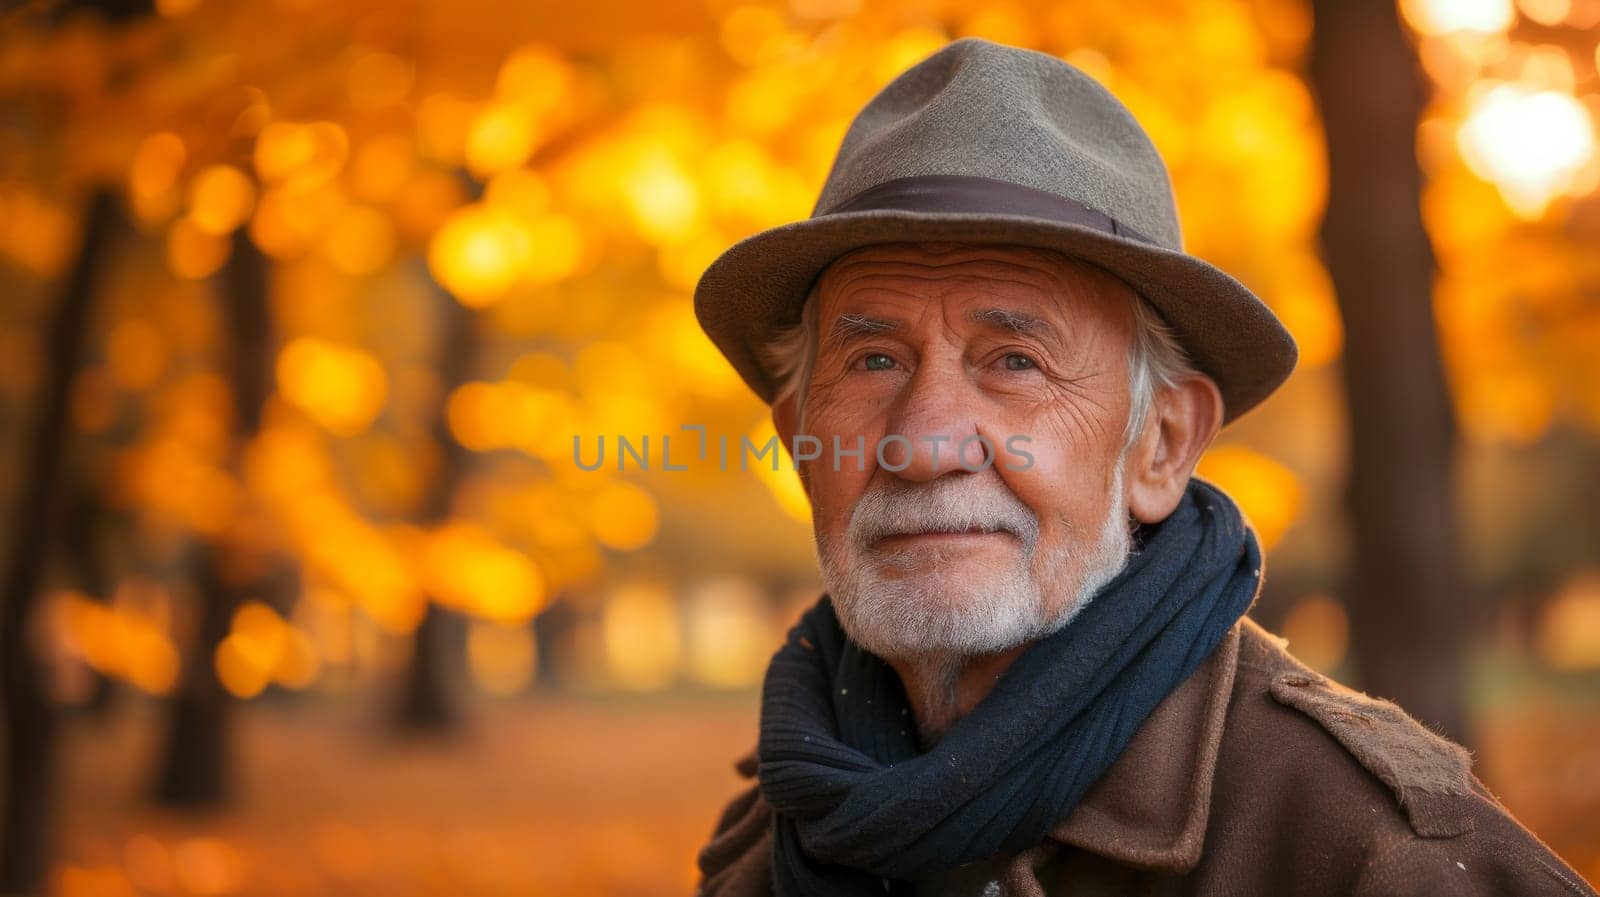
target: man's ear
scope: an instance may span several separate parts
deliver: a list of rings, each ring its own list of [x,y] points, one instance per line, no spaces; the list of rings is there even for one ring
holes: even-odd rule
[[[1171,388],[1157,388],[1142,432],[1130,450],[1124,480],[1130,514],[1143,523],[1156,523],[1170,515],[1180,501],[1199,458],[1221,428],[1224,407],[1218,386],[1208,376],[1198,375],[1184,379]]]

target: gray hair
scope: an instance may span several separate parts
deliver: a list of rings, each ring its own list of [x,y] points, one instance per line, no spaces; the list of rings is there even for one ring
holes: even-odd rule
[[[1119,454],[1127,452],[1143,429],[1156,389],[1171,388],[1184,379],[1200,374],[1179,342],[1175,333],[1154,307],[1130,289],[1132,297],[1135,335],[1128,361],[1128,371],[1131,408]],[[795,394],[799,430],[804,430],[806,391],[815,361],[818,329],[818,296],[821,280],[819,276],[812,284],[803,303],[800,321],[783,328],[762,348],[761,355],[779,385],[773,403]]]

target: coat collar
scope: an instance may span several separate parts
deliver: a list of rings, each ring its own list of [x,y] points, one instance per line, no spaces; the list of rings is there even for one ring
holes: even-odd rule
[[[1236,623],[1206,660],[1154,709],[1117,761],[1050,835],[1054,840],[1092,852],[1126,865],[1181,874],[1191,870],[1200,860],[1207,824],[1213,778],[1235,675],[1242,623]]]

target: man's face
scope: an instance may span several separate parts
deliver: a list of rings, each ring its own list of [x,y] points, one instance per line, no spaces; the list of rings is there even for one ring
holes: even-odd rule
[[[835,261],[819,281],[818,351],[806,398],[803,431],[821,439],[822,458],[804,463],[824,578],[847,633],[885,659],[951,652],[966,655],[997,652],[1042,636],[1064,624],[1126,562],[1130,541],[1121,456],[1130,405],[1127,365],[1134,325],[1126,284],[1100,269],[1048,252],[1019,247],[899,243],[867,246]],[[833,454],[834,437],[843,449],[867,448],[863,460]]]

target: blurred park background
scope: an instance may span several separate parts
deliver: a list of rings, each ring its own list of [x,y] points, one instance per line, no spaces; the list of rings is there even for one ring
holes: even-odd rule
[[[1403,704],[1475,749],[1479,774],[1530,827],[1593,881],[1600,868],[1600,0],[998,0],[977,4],[915,0],[597,0],[576,4],[490,0],[65,0],[4,5],[0,33],[0,452],[4,770],[0,892],[78,895],[686,894],[694,885],[693,857],[737,783],[731,763],[754,744],[758,680],[785,627],[819,594],[805,501],[788,470],[660,469],[580,468],[572,440],[670,435],[687,455],[686,423],[761,443],[771,431],[762,407],[697,329],[690,293],[709,260],[742,236],[807,215],[853,113],[887,81],[952,38],[976,35],[1060,55],[1106,83],[1146,126],[1172,169],[1188,249],[1235,274],[1269,302],[1300,342],[1300,368],[1278,395],[1221,434],[1199,471],[1238,498],[1269,551],[1267,586],[1253,613],[1306,661]]]

